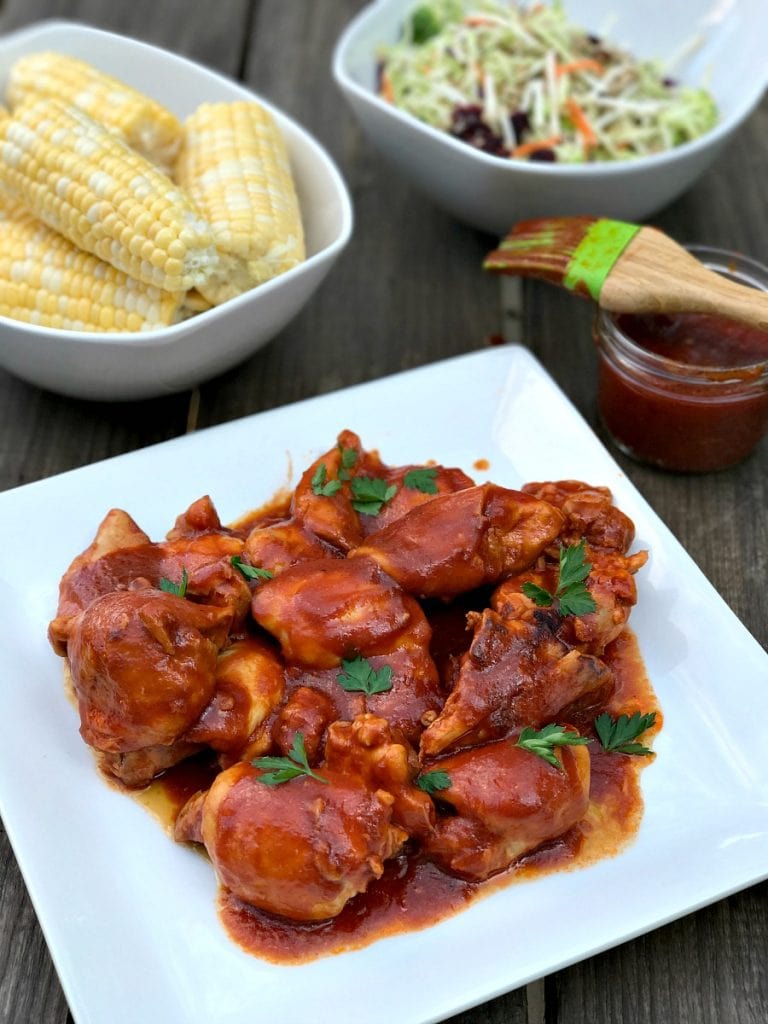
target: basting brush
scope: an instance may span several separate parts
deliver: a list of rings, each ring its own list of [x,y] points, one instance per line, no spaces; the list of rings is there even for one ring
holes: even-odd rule
[[[500,273],[544,279],[595,300],[603,309],[618,313],[648,314],[685,312],[722,315],[768,332],[768,293],[736,283],[705,267],[679,244],[657,229],[614,220],[582,216],[533,219],[519,222],[484,261],[483,268]]]

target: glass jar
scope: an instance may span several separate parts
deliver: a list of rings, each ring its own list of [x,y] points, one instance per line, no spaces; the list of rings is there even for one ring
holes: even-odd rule
[[[599,354],[598,407],[601,420],[615,444],[631,458],[667,469],[683,471],[707,471],[725,468],[746,458],[768,429],[768,334],[721,317],[686,314],[660,315],[637,317],[597,310],[594,333]],[[688,248],[704,265],[740,283],[768,291],[768,268],[742,255],[702,246]]]

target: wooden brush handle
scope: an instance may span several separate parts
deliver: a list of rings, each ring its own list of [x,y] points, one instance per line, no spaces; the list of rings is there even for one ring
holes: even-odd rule
[[[650,228],[643,228],[621,256],[603,284],[599,301],[602,308],[614,312],[645,314],[687,312],[722,315],[766,331],[766,351],[768,355],[768,293],[736,283],[705,267],[693,256],[663,233]]]

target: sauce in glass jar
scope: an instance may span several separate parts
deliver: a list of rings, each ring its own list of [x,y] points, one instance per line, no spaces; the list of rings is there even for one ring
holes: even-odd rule
[[[672,470],[705,471],[725,468],[745,459],[768,429],[768,333],[719,316],[694,314],[646,315],[612,314],[600,309],[596,318],[595,337],[599,352],[598,405],[602,421],[617,446],[635,459]],[[739,282],[768,290],[768,269],[744,257],[704,247],[690,247],[703,264]]]

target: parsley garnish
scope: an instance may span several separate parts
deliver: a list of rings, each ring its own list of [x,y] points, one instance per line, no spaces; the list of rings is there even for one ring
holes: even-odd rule
[[[303,775],[309,776],[328,785],[328,780],[316,774],[309,766],[302,731],[297,731],[294,736],[293,743],[287,757],[273,757],[267,756],[254,759],[251,763],[256,768],[269,770],[259,778],[265,785],[275,786]]]
[[[184,599],[186,595],[188,580],[188,575],[186,570],[183,566],[179,584],[174,583],[170,580],[164,577],[160,578],[158,586],[161,591],[175,595]]]
[[[271,571],[244,563],[238,556],[233,555],[230,560],[230,564],[239,571],[246,579],[259,581],[272,579],[274,575]]]
[[[356,464],[358,455],[357,451],[352,448],[346,448],[339,443],[338,447],[340,454],[340,467],[338,477],[339,481],[348,481],[351,475],[351,471]]]
[[[338,480],[327,480],[327,469],[324,463],[319,463],[311,480],[312,489],[315,495],[320,496],[332,496],[340,490],[342,483]]]
[[[437,468],[432,467],[416,468],[408,472],[404,478],[404,486],[427,494],[437,494],[438,490],[436,482],[437,472]]]
[[[448,773],[441,770],[433,770],[418,776],[415,781],[416,786],[428,794],[432,794],[450,788],[452,783]]]
[[[367,659],[358,656],[351,660],[342,660],[341,666],[343,670],[336,677],[340,685],[347,691],[360,691],[370,695],[386,692],[392,689],[392,668],[388,665],[384,665],[376,671]]]
[[[585,543],[583,538],[578,544],[560,548],[559,565],[559,582],[554,595],[544,588],[528,581],[522,585],[522,592],[539,606],[548,607],[557,602],[558,608],[562,615],[582,615],[595,611],[596,603],[584,584],[592,568],[591,564],[585,561]]]
[[[378,515],[383,505],[392,499],[398,490],[396,485],[387,485],[386,481],[380,478],[362,477],[354,477],[351,482],[351,487],[353,496],[352,507],[359,513],[373,516]]]
[[[603,713],[596,718],[594,724],[601,744],[605,750],[628,754],[647,755],[654,753],[650,749],[634,741],[655,723],[656,711],[646,714],[642,714],[638,711],[630,716],[623,714],[614,721],[609,714]]]
[[[575,745],[583,745],[589,742],[588,737],[581,737],[577,733],[568,731],[562,726],[555,724],[548,724],[538,731],[529,726],[522,730],[516,745],[542,758],[555,767],[560,769],[561,765],[554,753],[554,748],[558,746]]]

